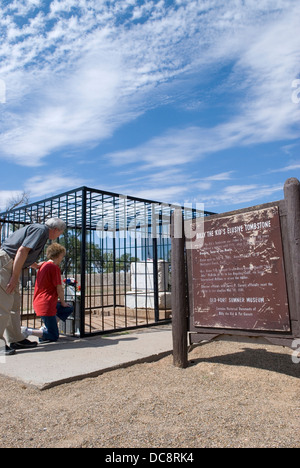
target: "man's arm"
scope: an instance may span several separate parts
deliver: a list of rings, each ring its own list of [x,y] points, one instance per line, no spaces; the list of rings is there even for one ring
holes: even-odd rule
[[[20,275],[25,262],[31,249],[26,247],[21,246],[18,250],[15,259],[14,259],[12,275],[9,284],[7,285],[6,292],[8,294],[12,294],[15,289],[18,285]]]

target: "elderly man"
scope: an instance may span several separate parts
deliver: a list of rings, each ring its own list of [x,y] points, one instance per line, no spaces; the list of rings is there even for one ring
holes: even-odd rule
[[[40,224],[32,224],[20,229],[12,234],[2,245],[0,251],[0,341],[6,341],[5,352],[6,355],[14,354],[16,349],[26,349],[35,347],[37,344],[25,339],[21,332],[19,280],[22,269],[31,267],[38,269],[40,265],[36,263],[48,240],[55,240],[63,233],[66,228],[66,224],[60,218],[50,218],[44,225]]]

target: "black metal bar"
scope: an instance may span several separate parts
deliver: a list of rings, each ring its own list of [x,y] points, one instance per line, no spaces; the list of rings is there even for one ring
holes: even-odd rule
[[[161,319],[166,318],[167,305],[166,296],[159,302],[158,268],[160,258],[170,262],[170,253],[169,218],[174,210],[173,205],[139,198],[127,197],[110,192],[85,187],[81,187],[50,198],[20,207],[0,215],[5,222],[1,234],[1,238],[8,237],[10,225],[16,228],[36,222],[41,222],[49,217],[61,217],[67,224],[66,245],[69,261],[65,269],[66,278],[71,274],[81,285],[81,298],[76,307],[76,333],[78,328],[80,336],[105,332],[113,326],[119,330],[140,326],[162,323]],[[142,285],[142,291],[137,291],[138,275],[137,262],[144,262],[144,281]],[[213,214],[208,212],[186,210],[182,209],[186,218]],[[135,274],[135,282],[131,283],[126,274],[132,262],[136,263]],[[95,266],[95,259],[99,252],[101,249],[102,263],[98,272]],[[100,243],[96,238],[96,230],[103,229],[99,223],[104,218],[103,232],[100,236]],[[92,314],[94,310],[101,310],[102,323],[97,323],[97,317]],[[114,235],[113,240],[109,235],[104,239],[106,226]],[[24,309],[26,300],[31,301],[28,290],[24,292]],[[153,283],[149,276],[149,269],[153,267]],[[164,300],[165,316],[159,307]],[[113,323],[106,318],[113,312]],[[135,290],[127,297],[130,289],[135,284]],[[124,231],[124,243],[120,242]],[[130,299],[132,310],[128,305]],[[139,272],[143,270],[139,265]],[[149,258],[153,259],[148,263]],[[164,289],[168,289],[167,284]]]
[[[117,300],[116,281],[116,240],[114,235],[113,240],[113,260],[112,258],[113,264],[113,295],[114,313],[114,323],[116,327],[116,308]]]
[[[41,203],[45,203],[50,202],[57,199],[80,192],[87,192],[87,191],[91,192],[105,195],[109,197],[122,197],[126,199],[134,202],[138,202],[147,204],[151,204],[162,205],[162,203],[157,201],[139,198],[131,196],[126,196],[112,192],[104,191],[99,189],[95,189],[84,186],[68,191],[67,191],[56,196],[49,197],[37,202],[35,202],[10,210],[10,212],[19,211],[23,209],[27,209],[36,206]],[[204,211],[203,214],[206,215],[211,215],[216,214],[208,211]],[[0,212],[0,221],[2,221],[1,216],[7,213],[4,212]],[[174,205],[165,203],[164,206],[172,207]]]
[[[86,227],[86,219],[87,199],[87,195],[86,188],[82,188],[82,202],[81,237],[81,292],[80,315],[80,337],[84,337],[85,333],[85,308],[86,286],[86,236],[87,232]]]
[[[155,322],[159,322],[159,295],[158,274],[158,251],[157,238],[153,238],[153,276],[154,296],[154,306],[155,318]]]

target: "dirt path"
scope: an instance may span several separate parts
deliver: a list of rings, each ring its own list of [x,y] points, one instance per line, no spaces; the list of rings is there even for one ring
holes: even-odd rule
[[[191,365],[184,370],[173,367],[171,355],[155,363],[140,364],[129,368],[112,371],[96,378],[68,384],[41,392],[0,376],[0,447],[128,447],[132,448],[257,447],[300,447],[300,364],[293,364],[290,350],[274,346],[221,342],[215,342],[194,349],[189,355]]]

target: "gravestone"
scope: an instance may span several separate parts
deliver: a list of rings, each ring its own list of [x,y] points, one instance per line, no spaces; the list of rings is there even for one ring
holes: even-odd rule
[[[155,309],[154,273],[154,268],[153,261],[148,260],[147,262],[135,262],[131,263],[131,291],[126,291],[126,306],[132,309]],[[171,309],[171,293],[168,291],[169,287],[169,263],[160,259],[157,263],[158,291],[158,309]]]

